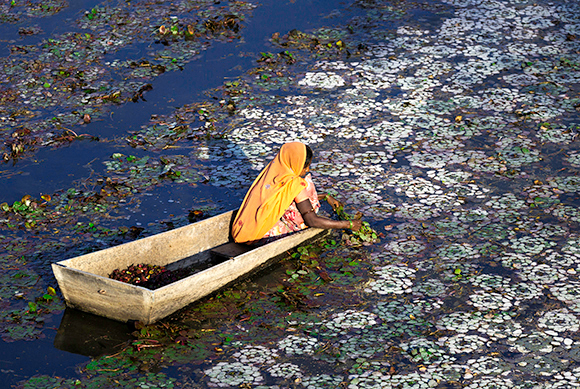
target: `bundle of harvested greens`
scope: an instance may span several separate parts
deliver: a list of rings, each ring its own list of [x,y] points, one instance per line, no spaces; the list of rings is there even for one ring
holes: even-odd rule
[[[379,237],[383,237],[383,234],[377,232],[370,227],[369,223],[363,221],[361,228],[357,231],[351,231],[351,234],[343,234],[343,239],[347,245],[354,246],[365,245],[370,245],[376,243],[380,241]],[[341,203],[333,208],[337,215],[339,219],[344,220],[354,220],[358,219],[363,215],[358,214],[353,218],[344,211],[344,207]]]
[[[167,270],[164,266],[159,266],[142,263],[136,265],[134,264],[125,269],[115,269],[109,276],[109,278],[134,285],[141,286],[150,289],[156,289],[174,282],[188,275],[189,270],[185,269],[181,269],[176,271]]]

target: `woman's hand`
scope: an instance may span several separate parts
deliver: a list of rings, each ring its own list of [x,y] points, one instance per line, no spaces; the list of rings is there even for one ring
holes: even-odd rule
[[[332,209],[336,211],[336,209],[343,205],[342,204],[342,203],[330,195],[328,194],[326,194],[326,199],[328,203],[332,208]]]
[[[351,222],[352,224],[351,230],[357,232],[361,229],[362,225],[362,220],[352,220],[348,222]]]

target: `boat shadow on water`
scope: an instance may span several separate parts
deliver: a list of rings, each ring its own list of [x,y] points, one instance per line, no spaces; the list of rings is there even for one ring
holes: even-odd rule
[[[123,323],[95,315],[71,308],[66,308],[55,337],[54,342],[55,348],[64,351],[94,358],[104,355],[114,354],[122,349],[130,342],[135,339],[132,333],[135,329],[131,323]]]

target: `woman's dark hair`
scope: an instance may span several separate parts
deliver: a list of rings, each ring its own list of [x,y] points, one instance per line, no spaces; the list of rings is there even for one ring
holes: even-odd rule
[[[306,157],[304,165],[304,168],[308,167],[311,163],[313,156],[313,152],[311,148],[307,145],[305,145],[306,149]]]

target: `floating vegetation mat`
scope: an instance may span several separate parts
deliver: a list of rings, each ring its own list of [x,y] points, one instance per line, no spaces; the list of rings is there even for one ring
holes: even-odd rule
[[[143,192],[168,185],[188,187],[206,185],[241,196],[284,142],[299,140],[314,148],[312,174],[318,189],[340,199],[349,215],[360,211],[368,225],[366,244],[344,244],[338,234],[320,243],[302,247],[276,267],[199,302],[154,325],[137,327],[136,339],[121,352],[92,360],[70,378],[39,376],[22,382],[20,387],[147,387],[342,388],[357,389],[380,388],[574,388],[580,386],[580,138],[580,4],[571,0],[437,0],[412,3],[356,0],[328,16],[342,22],[306,31],[281,31],[270,38],[271,51],[257,54],[254,68],[208,92],[209,101],[195,102],[153,117],[117,141],[135,147],[135,155],[118,153],[104,157],[105,176],[90,190],[75,189],[46,198],[0,204],[1,240],[9,252],[1,256],[2,337],[6,339],[34,339],[43,335],[43,321],[63,306],[47,290],[49,275],[36,272],[45,255],[55,248],[70,253],[47,236],[56,229],[75,230],[93,238],[89,251],[154,232],[156,228],[124,230],[102,227],[142,200]],[[210,2],[176,1],[137,6],[124,2],[99,5],[81,15],[76,25],[83,31],[51,38],[36,46],[13,46],[12,56],[1,59],[4,71],[0,77],[0,115],[5,159],[13,161],[40,147],[76,139],[71,129],[105,114],[108,106],[141,99],[157,75],[184,67],[213,39],[236,40],[243,32],[243,18],[255,6],[233,1],[221,8]],[[153,47],[147,58],[125,58],[119,54],[134,38]],[[25,8],[0,7],[4,21],[30,16],[34,5]],[[62,104],[61,114],[43,114]],[[64,3],[52,2],[55,13]]]
[[[38,45],[11,45],[11,56],[0,59],[0,127],[1,154],[5,162],[28,157],[29,153],[40,147],[63,145],[80,138],[92,138],[81,128],[90,122],[100,120],[119,104],[144,100],[144,94],[153,88],[151,82],[162,73],[183,70],[185,65],[195,59],[214,42],[231,42],[239,40],[244,19],[255,6],[241,1],[230,2],[221,7],[212,1],[200,0],[192,1],[185,0],[176,2],[138,2],[130,4],[122,1],[105,2],[78,15],[71,29],[77,30],[42,40]],[[68,5],[66,1],[41,2],[24,0],[0,6],[0,21],[15,22],[25,15],[42,12],[46,15],[57,12]],[[132,56],[129,52],[139,53],[143,50],[145,56]],[[21,32],[27,34],[36,31],[28,29]]]

